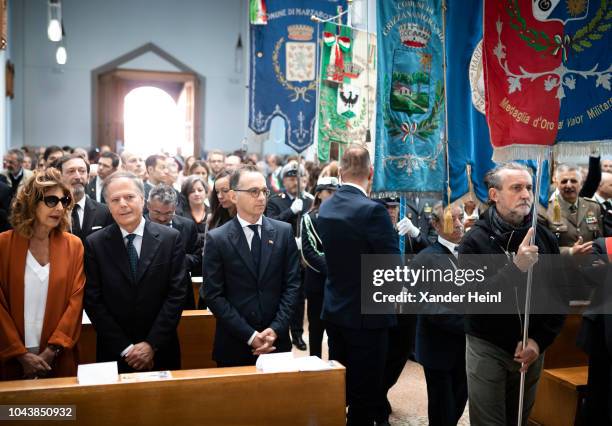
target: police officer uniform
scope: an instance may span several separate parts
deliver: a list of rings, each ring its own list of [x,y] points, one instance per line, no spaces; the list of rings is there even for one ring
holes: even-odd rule
[[[421,233],[417,242],[415,238],[406,237],[405,253],[416,254],[429,245],[437,242],[437,234],[431,223],[431,218],[434,206],[437,200],[429,198],[406,199],[406,208],[405,215],[414,225],[420,229]]]
[[[267,217],[289,223],[292,225],[294,235],[297,235],[297,227],[298,215],[293,213],[290,208],[295,198],[291,196],[284,190],[276,194],[271,195],[267,202],[266,215]],[[304,215],[310,210],[313,201],[312,196],[308,193],[303,193],[301,198],[303,201],[303,207],[300,215]]]
[[[265,215],[269,218],[289,223],[292,225],[294,236],[298,236],[298,219],[307,213],[312,206],[313,198],[311,194],[303,192],[301,198],[303,202],[303,206],[299,215],[293,212],[290,208],[295,199],[283,189],[283,191],[273,195],[268,199],[266,211]],[[290,323],[291,335],[293,344],[300,350],[306,350],[307,348],[302,338],[303,330],[304,307],[305,303],[304,282],[305,271],[301,266],[301,281],[295,308]],[[282,178],[289,177],[297,177],[298,173],[297,164],[289,164],[284,166],[281,172]],[[300,175],[304,173],[301,166]]]

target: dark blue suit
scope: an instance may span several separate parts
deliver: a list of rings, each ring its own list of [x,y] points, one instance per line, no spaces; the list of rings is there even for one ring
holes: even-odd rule
[[[595,287],[590,307],[585,311],[577,343],[589,356],[588,387],[585,409],[585,416],[586,424],[611,425],[612,421],[612,286],[612,267],[609,261],[604,237],[593,241],[593,259],[597,258],[602,260],[604,264],[600,266],[591,268],[587,272]]]
[[[417,361],[424,367],[428,393],[428,409],[429,425],[436,426],[456,425],[464,411],[467,400],[467,382],[465,360],[465,344],[464,321],[462,315],[449,313],[443,306],[435,306],[436,311],[429,314],[419,314],[417,318],[416,342],[415,349]],[[457,265],[457,260],[447,247],[437,241],[419,253],[411,263],[411,267],[418,268],[423,266],[427,269],[447,269]]]
[[[120,373],[133,371],[119,355],[128,345],[146,341],[155,349],[153,370],[180,370],[180,351],[177,330],[185,298],[185,256],[178,231],[146,220],[136,278],[132,279],[126,246],[119,227],[113,224],[93,233],[85,241],[85,269],[87,281],[85,288],[84,307],[97,333],[97,362],[118,361]]]
[[[361,254],[399,254],[397,235],[393,228],[388,212],[384,206],[369,199],[357,188],[344,184],[331,198],[320,206],[318,225],[324,249],[328,272],[325,289],[322,318],[326,321],[328,334],[330,359],[336,359],[347,367],[347,384],[348,424],[372,424],[383,398],[382,382],[388,343],[388,328],[396,324],[395,315],[361,315],[361,278],[360,274]]]
[[[253,365],[257,358],[251,354],[252,349],[247,343],[254,331],[260,332],[267,328],[272,328],[278,337],[274,345],[278,352],[290,351],[289,323],[300,283],[297,248],[290,225],[285,223],[263,217],[261,231],[261,259],[258,272],[256,267],[243,230],[236,217],[222,226],[209,231],[206,240],[203,273],[204,291],[206,303],[216,318],[216,330],[213,351],[213,358],[219,366]]]

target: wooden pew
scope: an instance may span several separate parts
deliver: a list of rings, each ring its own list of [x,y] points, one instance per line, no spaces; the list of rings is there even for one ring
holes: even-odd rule
[[[535,403],[529,418],[532,425],[575,425],[578,421],[579,409],[581,402],[585,395],[588,371],[588,357],[576,344],[577,336],[581,326],[582,316],[580,312],[575,312],[567,316],[563,329],[550,347],[546,351],[543,371],[538,386]]]
[[[192,289],[193,291],[196,308],[198,308],[199,300],[199,290],[201,285],[203,281],[203,277],[192,277]]]
[[[76,378],[64,378],[6,382],[0,383],[0,405],[35,404],[43,405],[70,404],[76,406],[76,421],[69,424],[93,426],[121,425],[132,426],[141,424],[151,426],[184,425],[311,425],[345,425],[345,368],[336,362],[332,370],[309,372],[265,373],[257,371],[254,366],[245,367],[172,371],[172,379],[123,382],[113,384],[92,386],[79,385]],[[39,421],[19,421],[19,425],[41,425]],[[65,425],[66,422],[46,420],[45,425]]]
[[[578,423],[579,408],[583,397],[585,396],[588,370],[587,365],[567,368],[547,369],[543,371],[537,390],[536,402],[530,416],[531,424],[557,426],[572,426]]]
[[[181,346],[181,365],[182,369],[211,368],[216,367],[216,363],[212,359],[212,348],[214,340],[215,324],[215,319],[212,313],[207,310],[188,310],[183,312],[181,320],[178,327],[179,341]],[[78,345],[79,357],[79,364],[95,363],[96,345],[96,334],[93,326],[89,323],[83,324],[81,334]]]
[[[582,313],[572,313],[567,316],[562,330],[553,343],[546,351],[544,362],[544,369],[563,368],[588,365],[588,357],[584,351],[577,347],[576,341],[582,322]]]

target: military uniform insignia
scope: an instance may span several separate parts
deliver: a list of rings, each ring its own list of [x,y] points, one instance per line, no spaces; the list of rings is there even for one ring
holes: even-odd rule
[[[585,221],[586,223],[590,225],[599,223],[598,222],[597,218],[594,214],[593,211],[589,210],[586,216]]]

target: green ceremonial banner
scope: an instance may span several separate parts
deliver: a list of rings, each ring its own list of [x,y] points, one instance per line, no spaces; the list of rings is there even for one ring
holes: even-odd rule
[[[317,156],[321,162],[330,161],[330,153],[337,151],[333,145],[337,145],[338,159],[345,148],[349,143],[365,143],[368,127],[374,135],[375,104],[376,96],[376,36],[362,31],[331,23],[326,23],[323,31],[320,85],[319,92]]]

